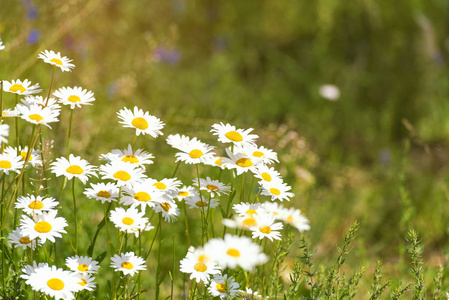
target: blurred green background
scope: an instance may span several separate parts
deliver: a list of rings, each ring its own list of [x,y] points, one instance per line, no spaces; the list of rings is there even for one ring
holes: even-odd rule
[[[154,1],[94,0],[88,1],[2,0],[0,12],[0,36],[7,48],[0,52],[0,78],[7,80],[27,78],[48,89],[51,68],[37,59],[37,53],[46,49],[58,51],[72,59],[76,67],[71,73],[57,72],[56,87],[77,85],[93,91],[97,99],[94,106],[76,110],[71,152],[97,164],[99,154],[114,148],[125,148],[128,141],[117,140],[117,136],[131,134],[117,124],[116,111],[126,106],[130,108],[135,105],[159,117],[167,124],[164,134],[182,133],[214,143],[209,130],[214,122],[228,122],[242,128],[253,128],[261,137],[259,143],[278,152],[282,163],[276,166],[297,195],[291,205],[302,209],[311,222],[310,236],[320,258],[326,261],[347,228],[355,219],[361,221],[361,231],[355,248],[357,264],[371,263],[377,258],[383,259],[392,273],[394,264],[403,258],[404,235],[410,227],[421,232],[425,246],[425,261],[432,266],[446,263],[448,250],[448,209],[449,67],[449,2],[441,0],[399,0],[392,2],[377,0],[306,0],[190,1],[186,0]],[[157,163],[153,169],[159,179],[170,176],[174,167],[173,151],[161,139],[141,139],[138,144],[157,156]],[[340,97],[332,102],[318,92],[325,83],[339,87]],[[68,115],[65,109],[61,123],[55,126],[56,143],[65,139]]]

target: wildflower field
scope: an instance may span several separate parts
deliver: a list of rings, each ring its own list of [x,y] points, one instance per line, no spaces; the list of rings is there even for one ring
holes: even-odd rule
[[[448,4],[440,0],[398,1],[391,5],[378,0],[333,1],[244,1],[4,0],[0,2],[0,199],[0,299],[449,299],[448,258],[449,227],[448,144],[449,137]]]

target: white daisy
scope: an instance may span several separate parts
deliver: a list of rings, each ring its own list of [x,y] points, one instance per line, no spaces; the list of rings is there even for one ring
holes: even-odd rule
[[[253,242],[250,238],[244,237],[233,236],[227,233],[223,239],[211,239],[205,244],[204,249],[206,255],[210,256],[212,260],[216,261],[223,269],[227,267],[232,268],[239,266],[248,271],[253,270],[256,265],[263,264],[268,260],[267,256],[261,252],[261,247]]]
[[[124,125],[124,127],[132,128],[136,129],[136,135],[144,134],[142,135],[148,134],[155,138],[158,136],[164,134],[160,131],[164,127],[164,123],[158,118],[149,114],[149,113],[135,107],[133,112],[125,107],[125,108],[119,111],[118,115],[121,120],[119,123]]]
[[[266,183],[275,182],[282,182],[282,178],[279,172],[278,172],[273,168],[271,168],[262,164],[261,163],[254,171],[254,176],[259,179],[260,179],[259,183],[262,185]]]
[[[24,164],[24,161],[23,161],[21,156],[17,156],[16,153],[2,153],[4,154],[0,154],[0,170],[3,170],[4,173],[9,174],[9,172],[15,172],[19,173],[22,168]]]
[[[55,66],[60,68],[63,72],[67,71],[71,71],[75,66],[75,65],[71,63],[69,63],[73,61],[64,56],[63,58],[60,53],[61,52],[55,53],[54,51],[50,50],[51,51],[46,50],[44,51],[43,51],[39,54],[38,58],[42,59],[44,62]]]
[[[164,217],[165,221],[171,222],[176,221],[177,218],[180,214],[178,207],[175,202],[170,200],[165,200],[167,201],[161,202],[152,208],[158,213],[161,212],[163,217]]]
[[[145,211],[146,207],[153,207],[160,202],[166,201],[166,197],[164,192],[159,190],[153,186],[148,184],[146,180],[133,184],[132,187],[123,187],[124,194],[120,200],[120,203],[124,205],[131,205],[134,207],[140,206],[141,210]]]
[[[204,160],[204,164],[207,165],[208,165],[221,168],[222,169],[226,169],[227,167],[223,160],[223,157],[219,156],[217,156],[213,155]]]
[[[38,105],[42,107],[48,107],[52,109],[53,110],[60,110],[61,107],[54,98],[45,98],[41,96],[26,96],[25,98],[21,100],[23,104],[29,107],[33,105]]]
[[[28,236],[32,239],[39,238],[42,243],[45,243],[48,238],[51,242],[55,242],[55,237],[59,238],[63,237],[61,233],[65,233],[67,232],[63,229],[68,225],[66,221],[63,217],[56,217],[57,212],[58,211],[54,210],[47,213],[43,213],[39,215],[35,215],[33,219],[23,214],[20,222],[20,226],[23,234]]]
[[[55,198],[49,197],[44,197],[40,196],[30,195],[28,196],[22,196],[18,198],[15,207],[18,209],[23,209],[23,212],[33,217],[33,216],[37,215],[54,210],[57,207],[58,203]]]
[[[126,210],[120,207],[118,207],[110,212],[110,219],[115,225],[121,231],[128,233],[133,233],[138,237],[139,230],[143,230],[148,222],[148,218],[144,217],[145,212],[139,212],[135,207],[131,207]]]
[[[236,145],[254,144],[255,140],[259,137],[255,134],[249,134],[253,129],[251,128],[246,130],[240,129],[236,129],[236,127],[232,125],[228,124],[224,125],[225,124],[221,123],[212,125],[212,129],[211,131],[213,134],[218,136],[218,140],[223,143],[233,143]]]
[[[92,105],[91,102],[95,101],[93,92],[74,86],[76,87],[63,87],[54,92],[53,95],[58,98],[60,103],[64,105],[70,105],[71,110],[77,108],[75,107],[81,108],[82,105]]]
[[[195,142],[191,142],[180,150],[182,151],[175,154],[176,162],[181,161],[187,164],[196,164],[203,163],[215,154],[209,152],[215,148],[199,141]]]
[[[248,171],[252,171],[254,173],[258,164],[259,164],[260,160],[250,156],[240,153],[232,153],[229,147],[228,149],[227,147],[226,151],[229,157],[230,158],[223,158],[223,162],[225,163],[227,168],[231,169],[235,169],[238,175]]]
[[[272,215],[278,220],[282,219],[282,216],[285,211],[284,207],[280,204],[277,202],[273,202],[270,201],[262,203],[262,207],[265,211],[267,213]]]
[[[294,193],[288,192],[292,188],[285,183],[278,181],[280,182],[275,182],[271,181],[273,182],[265,182],[262,186],[262,188],[261,195],[268,196],[270,196],[272,201],[276,200],[280,200],[281,201],[286,200],[290,201],[290,198],[294,197]]]
[[[9,125],[7,124],[0,124],[0,143],[8,143],[7,136],[8,138],[9,132]]]
[[[148,185],[149,185],[153,186],[162,191],[169,192],[175,191],[181,184],[181,181],[176,178],[165,178],[159,181],[151,178],[148,178],[146,181]]]
[[[61,176],[65,176],[69,180],[75,177],[79,179],[85,185],[90,176],[94,176],[97,177],[96,171],[96,167],[90,165],[88,161],[83,159],[79,156],[74,156],[73,154],[69,154],[69,159],[64,158],[66,157],[57,158],[56,161],[51,164],[51,170],[57,177]]]
[[[196,137],[191,138],[187,136],[183,135],[176,134],[174,135],[169,135],[166,140],[167,144],[168,144],[174,148],[181,150],[190,143],[192,142],[196,142],[198,141],[196,138]]]
[[[5,92],[9,92],[21,95],[27,95],[39,93],[43,90],[39,89],[39,84],[31,85],[31,82],[26,79],[23,82],[19,79],[15,80],[11,80],[13,82],[3,81],[3,89]]]
[[[174,191],[173,192],[172,196],[180,201],[181,201],[187,198],[197,195],[197,191],[194,187],[190,186],[184,186]]]
[[[145,260],[138,256],[136,256],[134,252],[129,252],[125,253],[121,253],[120,256],[116,254],[110,259],[112,260],[111,267],[115,269],[116,272],[121,271],[125,275],[129,275],[134,276],[134,274],[141,270],[146,270]]]
[[[254,145],[249,145],[247,148],[247,153],[252,156],[258,158],[265,164],[270,164],[274,162],[274,161],[279,163],[278,156],[277,158],[277,153],[270,149],[266,148],[262,146],[258,147]]]
[[[20,115],[14,110],[16,109],[4,109],[2,112],[2,116],[3,118],[16,117]]]
[[[85,275],[90,274],[95,274],[98,272],[99,266],[98,262],[89,257],[87,257],[75,255],[76,256],[66,258],[66,266],[74,272],[76,273]]]
[[[100,166],[100,173],[104,179],[109,179],[114,180],[119,187],[124,186],[130,186],[136,182],[142,181],[145,177],[143,169],[136,165],[121,161],[115,161],[104,165]]]
[[[217,273],[211,280],[209,285],[208,290],[211,295],[215,297],[220,297],[220,299],[228,299],[237,295],[238,294],[240,285],[235,281],[233,277],[226,274],[222,275]]]
[[[33,240],[29,238],[29,236],[23,234],[20,228],[21,227],[19,227],[14,230],[8,235],[8,242],[14,245],[14,247],[21,247],[24,249],[29,248],[27,247],[32,247],[33,251],[36,248],[38,240],[36,239]]]
[[[196,195],[192,197],[190,197],[185,199],[185,202],[189,205],[190,209],[194,208],[207,209],[207,208],[209,204],[209,199],[208,199],[203,196],[200,196]],[[210,199],[210,208],[214,208],[218,206],[219,204],[219,199]]]
[[[30,106],[27,106],[22,104],[18,104],[15,109],[22,119],[23,119],[30,123],[40,125],[44,125],[50,127],[49,123],[58,122],[58,117],[60,113],[59,109],[55,109],[48,107],[43,107],[39,105],[35,104]]]
[[[246,216],[248,215],[243,216],[239,215],[235,215],[232,219],[223,219],[223,221],[222,222],[224,226],[232,228],[237,228],[245,230],[249,230],[252,228],[257,227],[257,222],[253,216]]]
[[[95,278],[92,275],[88,274],[83,274],[75,273],[75,276],[79,279],[78,283],[81,287],[82,289],[80,290],[84,290],[93,291],[96,287],[96,283],[94,282]]]
[[[95,184],[91,184],[91,188],[87,188],[84,192],[84,193],[88,198],[98,200],[102,202],[102,203],[116,201],[119,196],[119,188],[113,183],[99,183]]]
[[[130,144],[129,144],[127,149],[120,150],[118,149],[114,149],[109,153],[101,155],[100,158],[106,160],[107,162],[118,161],[122,161],[141,166],[148,164],[153,164],[152,158],[155,156],[147,152],[142,149],[137,149],[134,153]]]
[[[31,263],[34,265],[25,265],[23,269],[22,270],[23,274],[20,275],[20,277],[26,280],[29,279],[30,275],[36,270],[39,268],[46,267],[50,266],[47,264],[49,263],[41,263],[37,264],[35,260]]]
[[[220,268],[215,261],[213,261],[206,255],[202,249],[197,249],[192,252],[188,252],[185,258],[180,261],[180,271],[184,273],[190,273],[190,279],[194,279],[198,282],[202,281],[206,283],[210,280],[210,275],[221,274]]]
[[[7,147],[3,152],[7,154],[16,155],[19,151],[19,155],[24,162],[28,154],[28,147],[25,147],[23,150],[20,146],[18,151],[17,152],[17,148]],[[39,154],[39,150],[33,150],[30,154],[29,158],[28,159],[28,163],[32,165],[34,167],[38,165],[41,165],[42,163],[41,155]]]
[[[258,214],[257,210],[258,211],[261,207],[261,204],[259,203],[253,203],[253,204],[246,202],[241,202],[243,203],[235,204],[233,205],[233,209],[238,215],[243,216],[253,217],[253,216]]]
[[[257,238],[262,239],[265,237],[273,241],[273,239],[280,240],[281,238],[281,234],[278,230],[282,230],[283,226],[280,222],[274,224],[275,218],[273,215],[265,214],[261,214],[259,215],[254,215],[254,219],[256,220],[257,226],[249,228],[252,232],[252,237],[253,239]]]
[[[217,180],[214,180],[209,177],[205,178],[207,179],[200,178],[200,190],[204,190],[211,194],[213,196],[219,196],[222,194],[227,194],[231,191],[230,187],[224,184]],[[193,185],[197,187],[198,187],[198,180],[193,180]]]
[[[283,210],[279,219],[298,229],[301,232],[305,231],[310,230],[309,220],[300,213],[302,212],[298,209],[292,208],[288,209]]]
[[[26,284],[30,285],[33,290],[41,292],[47,295],[56,299],[74,299],[74,293],[75,293],[81,290],[81,286],[78,283],[79,279],[75,275],[75,273],[58,268],[55,266],[50,267],[48,266],[44,266],[37,268],[30,274],[28,279],[26,280]]]

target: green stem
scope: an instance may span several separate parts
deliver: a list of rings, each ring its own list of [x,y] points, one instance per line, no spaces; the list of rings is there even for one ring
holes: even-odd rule
[[[110,210],[112,205],[112,201],[110,201],[106,211],[104,212],[104,216],[102,220],[97,227],[97,229],[94,235],[94,237],[90,246],[89,247],[88,252],[88,256],[92,257],[94,248],[96,243],[97,238],[100,231],[106,223],[106,217]],[[109,240],[109,237],[108,238]]]
[[[72,181],[72,193],[74,210],[75,224],[75,254],[79,253],[78,252],[78,230],[77,211],[77,207],[75,193],[75,178],[73,178]]]
[[[49,104],[48,103],[50,96],[54,79],[56,68],[56,66],[54,66],[51,79],[50,85],[46,100],[45,107]]]
[[[162,230],[161,226],[162,222],[162,213],[160,213],[159,216],[159,226],[158,224],[159,230],[159,245],[157,263],[156,282],[155,296],[155,300],[158,300],[159,298],[160,281],[161,263],[160,265],[162,242]]]
[[[73,113],[74,109],[71,109],[70,116],[69,126],[68,131],[67,150],[67,158],[69,157],[70,153],[70,145],[71,133],[72,125]]]
[[[174,285],[176,269],[176,254],[175,248],[176,250],[175,243],[175,234],[173,234],[173,268],[172,273],[171,290],[171,300],[173,300]]]
[[[183,203],[185,218],[185,230],[187,238],[188,247],[192,246],[191,245],[190,237],[189,232],[188,216],[187,213],[187,206],[185,201],[184,199]]]
[[[204,206],[202,203],[200,209],[201,213],[202,227],[201,242],[201,246],[204,246],[204,238],[207,233],[207,223],[205,219]],[[199,198],[201,203],[203,202],[200,186],[200,175],[199,171],[198,164],[196,164],[197,177],[198,189]]]
[[[137,134],[135,134],[133,138],[131,144],[131,146],[132,148],[136,140],[137,136]]]

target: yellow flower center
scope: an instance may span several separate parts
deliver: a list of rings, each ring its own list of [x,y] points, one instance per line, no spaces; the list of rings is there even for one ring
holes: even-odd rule
[[[293,218],[290,214],[286,219],[287,222],[292,223],[293,219]]]
[[[77,269],[82,272],[85,272],[89,270],[88,266],[84,264],[79,264],[81,265],[78,265]]]
[[[127,181],[131,179],[131,175],[128,172],[124,171],[116,171],[118,172],[114,173],[113,177],[119,180],[123,181]]]
[[[148,127],[148,123],[145,119],[141,117],[136,117],[138,118],[134,118],[131,123],[132,123],[132,125],[138,129],[143,130],[147,129]]]
[[[230,131],[225,134],[225,135],[228,139],[234,142],[241,142],[243,139],[242,135],[236,131]]]
[[[257,157],[261,158],[259,157],[264,157],[264,153],[263,153],[259,151],[254,151],[253,154],[253,156]]]
[[[179,193],[178,191],[178,196],[185,197],[186,197],[190,194],[186,191],[180,191]]]
[[[21,152],[20,153],[20,158],[21,156],[24,161],[27,157],[28,152],[23,151]],[[33,160],[33,156],[31,154],[30,157],[28,160],[28,161],[32,161]]]
[[[134,268],[133,264],[129,262],[123,262],[121,265],[121,267],[129,270]]]
[[[73,165],[69,166],[66,170],[67,172],[71,174],[78,175],[83,174],[84,171],[83,170],[80,166],[76,165]]]
[[[261,174],[262,179],[268,182],[271,182],[272,178],[268,173],[265,172]]]
[[[273,195],[277,195],[276,196],[281,194],[281,191],[280,193],[279,189],[274,188],[270,188],[269,192],[270,191]]]
[[[36,223],[34,227],[35,230],[40,233],[46,233],[50,232],[52,228],[51,224],[45,221],[40,221]]]
[[[169,211],[171,206],[170,205],[169,203],[165,202],[163,203],[161,203],[160,206],[167,212]]]
[[[252,209],[248,209],[245,213],[250,216],[253,216],[254,214],[258,215],[257,214],[256,210]]]
[[[250,217],[251,218],[247,218],[243,220],[243,225],[247,226],[248,227],[252,227],[257,225],[257,224],[254,218]]]
[[[132,155],[129,155],[124,157],[123,156],[122,161],[127,162],[134,163],[138,163],[139,161],[136,157]]]
[[[241,158],[236,161],[236,165],[237,165],[244,168],[249,167],[251,167],[253,164],[251,160],[247,158]]]
[[[151,196],[148,193],[144,192],[138,192],[134,194],[134,197],[137,201],[146,202],[151,200]]]
[[[56,58],[54,58],[50,60],[52,62],[58,65],[63,65],[62,61]]]
[[[134,221],[133,219],[129,217],[126,217],[122,219],[122,223],[126,225],[131,225],[135,222]]]
[[[19,84],[15,84],[10,87],[9,91],[15,93],[18,91],[20,91],[20,93],[24,93],[26,90],[26,89],[23,85]]]
[[[228,292],[226,290],[226,286],[222,283],[218,283],[216,286],[216,288],[219,292],[224,293]]]
[[[101,192],[100,190],[97,194],[98,197],[108,198],[112,195],[107,191],[103,190]]]
[[[204,153],[200,150],[198,149],[194,149],[190,151],[189,156],[193,159],[200,158],[203,154]]]
[[[47,281],[47,285],[50,289],[60,291],[58,290],[62,290],[64,287],[64,282],[61,280],[57,278],[53,278]]]
[[[219,189],[217,186],[211,184],[207,184],[209,185],[206,185],[207,189],[209,189],[211,191],[215,191]]]
[[[152,185],[155,186],[157,189],[164,190],[168,187],[163,183],[161,182],[157,182]]]
[[[70,102],[74,103],[78,102],[82,102],[81,101],[80,97],[75,95],[70,95],[72,96],[69,96],[67,100]]]
[[[207,270],[207,266],[202,262],[199,262],[194,265],[194,269],[199,272],[205,272]]]
[[[198,256],[198,261],[202,262],[210,260],[209,259],[206,255],[202,254]]]
[[[215,161],[215,164],[219,166],[223,165],[222,158],[221,157],[219,158]]]
[[[5,160],[1,160],[3,161],[0,161],[0,168],[5,169],[9,169],[13,166],[12,165],[9,161]]]
[[[79,279],[82,281],[78,282],[79,285],[83,286],[87,285],[87,281],[83,279]]]
[[[197,200],[196,205],[200,207],[204,207],[208,205],[208,203],[203,201],[198,201]]]
[[[268,226],[264,226],[259,228],[260,232],[267,234],[270,234],[271,232],[271,228]]]
[[[40,201],[33,201],[27,206],[31,209],[42,209],[44,206],[42,202]]]
[[[237,249],[233,248],[229,249],[228,249],[226,253],[227,253],[227,255],[234,257],[240,257],[240,253]]]
[[[38,114],[31,114],[30,116],[29,114],[29,119],[33,120],[37,122],[41,122],[39,121],[43,120],[43,117]]]
[[[27,244],[31,243],[31,241],[29,237],[25,236],[23,238],[22,236],[19,240],[20,243],[23,244]]]

